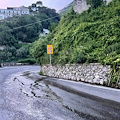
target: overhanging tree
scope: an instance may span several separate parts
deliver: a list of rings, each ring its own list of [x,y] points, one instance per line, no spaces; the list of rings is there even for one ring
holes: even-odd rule
[[[87,3],[91,5],[91,8],[95,9],[104,3],[104,1],[102,0],[87,0]]]

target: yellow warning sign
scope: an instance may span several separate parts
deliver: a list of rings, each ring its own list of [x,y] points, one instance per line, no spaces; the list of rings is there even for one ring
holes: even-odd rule
[[[47,45],[47,54],[53,54],[53,45]]]

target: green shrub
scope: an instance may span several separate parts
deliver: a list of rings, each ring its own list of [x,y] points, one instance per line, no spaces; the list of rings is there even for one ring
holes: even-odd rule
[[[42,69],[39,74],[40,75],[44,75],[42,71]]]
[[[30,63],[28,64],[32,65],[36,63],[35,59],[31,59],[27,58],[29,59],[22,59],[16,62],[21,63]]]
[[[103,86],[107,86],[107,82],[105,81],[103,81]]]
[[[52,57],[52,64],[62,64],[60,65],[75,63],[94,63],[98,62],[107,65],[113,65],[116,60],[120,58],[120,30],[120,26],[119,21],[120,23],[120,17],[117,15],[119,14],[120,2],[119,0],[115,0],[110,3],[107,5],[103,5],[101,4],[101,0],[94,3],[101,6],[98,7],[97,5],[96,9],[92,9],[84,12],[80,14],[76,14],[71,8],[71,11],[63,17],[57,27],[56,26],[52,32],[46,37],[48,38],[38,40],[40,41],[35,42],[32,48],[31,52],[34,57],[39,64],[49,64],[49,55],[47,55],[46,46],[48,44],[52,44],[54,48],[54,51]]]

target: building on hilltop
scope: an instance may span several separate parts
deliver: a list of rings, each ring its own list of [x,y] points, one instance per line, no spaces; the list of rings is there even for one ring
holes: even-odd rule
[[[38,1],[37,3],[36,1],[36,7],[42,7],[43,5],[42,1]]]
[[[43,33],[40,34],[40,36],[45,36],[49,34],[51,32],[47,29],[43,29]]]
[[[0,20],[2,20],[10,17],[19,16],[23,15],[30,14],[29,9],[23,6],[19,7],[9,7],[6,9],[0,9]]]
[[[39,1],[37,2],[32,4],[29,8],[33,11],[34,11],[34,12],[39,10],[39,7],[43,7],[43,5],[41,1]]]
[[[25,15],[29,15],[30,13],[30,9],[32,13],[33,10],[34,12],[39,10],[40,9],[38,8],[43,6],[42,1],[37,1],[39,2],[34,3],[29,7],[28,8],[23,6],[19,7],[7,7],[7,9],[0,9],[0,20],[3,20],[10,17],[18,16]]]
[[[0,51],[2,51],[7,47],[3,45],[4,46],[0,46]]]
[[[34,11],[38,11],[38,8],[37,8],[35,3],[33,3],[30,7],[31,10]]]

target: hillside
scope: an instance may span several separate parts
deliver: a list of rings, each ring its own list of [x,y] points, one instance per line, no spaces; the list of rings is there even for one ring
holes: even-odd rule
[[[58,26],[48,38],[49,39],[51,39],[51,44],[55,45],[54,46],[54,62],[57,63],[64,63],[62,64],[69,63],[75,63],[96,62],[101,62],[105,64],[112,64],[112,63],[120,58],[120,7],[120,1],[118,0],[113,0],[113,2],[112,2],[107,5],[103,5],[97,8],[98,9],[90,10],[86,11],[79,15],[77,14],[72,10],[70,11],[72,12],[63,17]]]
[[[91,63],[98,62],[104,64],[111,64],[111,65],[117,62],[119,65],[120,63],[120,12],[120,1],[118,0],[113,0],[112,2],[107,5],[104,4],[99,7],[95,9],[90,9],[86,11],[84,11],[81,15],[77,14],[72,10],[66,15],[62,18],[58,26],[52,32],[48,37],[48,43],[43,41],[41,44],[44,44],[43,49],[46,45],[46,43],[49,44],[53,44],[54,48],[54,53],[52,56],[52,63],[56,64],[77,63]],[[38,59],[38,63],[44,64],[45,63],[49,63],[48,61],[49,59],[46,53],[46,48],[44,52],[44,49],[40,56],[39,53],[34,56]],[[37,47],[33,50],[33,54],[36,53]]]
[[[71,8],[73,7],[74,3],[73,1],[72,3],[71,3],[67,6],[58,12],[61,16],[62,16],[68,13]]]
[[[49,29],[49,28],[53,23],[57,25],[60,19],[61,18],[57,17],[55,18],[50,20],[51,17],[58,16],[58,15],[54,9],[52,9],[42,6],[44,7],[39,7],[39,10],[36,12],[33,11],[30,15],[25,15],[18,17],[9,18],[9,19],[3,22],[0,22],[0,62],[8,62],[17,61],[21,59],[31,58],[30,54],[29,53],[29,49],[31,45],[31,43],[38,39],[40,34],[43,32],[43,29]],[[49,20],[47,20],[48,18]],[[41,21],[43,22],[40,22]]]

